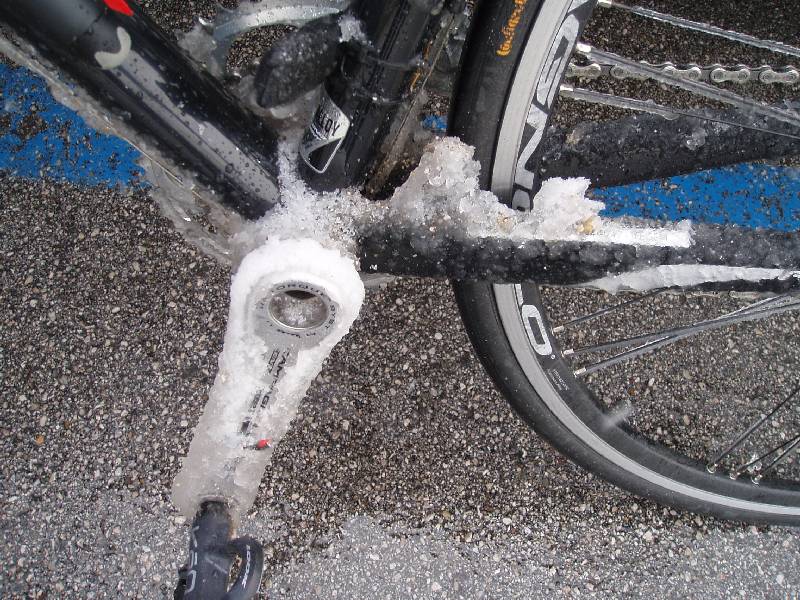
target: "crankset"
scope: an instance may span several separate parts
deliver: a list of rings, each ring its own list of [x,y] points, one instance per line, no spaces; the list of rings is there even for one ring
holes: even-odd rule
[[[235,527],[253,503],[264,472],[273,455],[273,449],[288,430],[307,389],[330,352],[350,328],[358,314],[364,297],[364,288],[353,260],[310,239],[272,239],[244,257],[232,282],[229,317],[217,375],[185,459],[173,485],[173,502],[186,517],[193,518],[189,561],[181,572],[185,598],[218,599],[226,593],[231,562],[238,556],[240,574],[250,572],[251,578],[236,585],[252,588],[252,573],[260,568],[260,548],[253,540],[229,540]],[[205,592],[191,595],[196,586],[209,586]],[[246,595],[231,595],[224,598],[251,598]]]

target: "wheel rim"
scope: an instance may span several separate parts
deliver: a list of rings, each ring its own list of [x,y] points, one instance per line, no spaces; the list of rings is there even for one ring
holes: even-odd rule
[[[501,320],[512,349],[524,373],[546,406],[564,426],[594,452],[641,480],[683,497],[683,503],[699,508],[711,504],[734,511],[747,511],[778,516],[800,517],[800,487],[793,483],[763,480],[756,486],[745,476],[734,480],[724,474],[707,472],[704,461],[677,453],[666,446],[656,446],[625,424],[628,419],[618,411],[606,412],[597,397],[575,374],[575,370],[561,355],[561,349],[549,323],[548,313],[535,286],[494,286],[493,290]],[[501,198],[512,199],[520,148],[523,137],[521,123],[533,120],[529,112],[530,100],[536,96],[547,97],[560,83],[560,77],[551,77],[542,84],[540,74],[546,72],[555,54],[553,48],[573,31],[563,25],[566,15],[587,3],[578,1],[549,4],[542,10],[530,38],[549,41],[537,48],[531,43],[524,49],[517,72],[526,76],[516,78],[503,115],[492,170],[492,190]],[[789,436],[784,449],[793,454],[800,441]],[[572,396],[568,403],[561,395],[567,393]],[[664,476],[663,470],[671,470],[671,477]],[[548,53],[542,52],[541,47],[550,49]],[[514,206],[522,205],[515,199]]]

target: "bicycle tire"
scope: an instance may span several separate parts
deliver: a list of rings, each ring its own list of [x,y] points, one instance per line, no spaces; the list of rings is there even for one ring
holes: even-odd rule
[[[800,524],[800,486],[782,481],[761,485],[707,470],[695,460],[675,452],[631,430],[625,423],[611,423],[595,398],[578,380],[560,353],[536,286],[495,286],[481,282],[454,282],[455,295],[468,333],[486,369],[518,415],[563,454],[590,471],[631,492],[671,506],[733,520],[789,524]],[[482,165],[482,185],[511,203],[513,168],[519,154],[523,127],[534,93],[540,98],[543,85],[547,93],[558,89],[570,52],[595,3],[587,0],[545,0],[541,2],[487,2],[480,5],[466,48],[461,78],[452,113],[452,132],[476,148],[475,155]],[[536,354],[525,331],[520,309],[527,306],[538,313],[537,340],[547,342],[549,352]],[[575,19],[569,32],[563,33],[566,19]],[[566,46],[554,60],[556,46]],[[554,74],[556,59],[562,67]],[[552,105],[546,107],[548,119]]]

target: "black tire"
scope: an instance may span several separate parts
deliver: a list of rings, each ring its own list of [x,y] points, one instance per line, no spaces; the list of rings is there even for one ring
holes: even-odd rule
[[[708,472],[703,464],[654,443],[620,423],[611,425],[594,397],[575,377],[560,353],[544,312],[539,320],[540,333],[552,342],[552,354],[534,357],[538,363],[522,365],[520,343],[514,341],[515,331],[523,328],[502,310],[497,299],[517,294],[519,306],[541,306],[537,286],[495,286],[479,282],[457,282],[453,285],[466,329],[484,365],[515,411],[561,452],[590,471],[631,492],[676,507],[738,521],[800,524],[800,485],[783,481],[754,485],[748,478],[732,479],[725,474]],[[508,170],[508,144],[500,132],[521,111],[509,100],[514,96],[532,98],[540,77],[521,91],[517,73],[523,73],[522,62],[533,43],[543,56],[562,41],[560,26],[569,15],[575,15],[583,26],[595,2],[562,0],[539,2],[531,0],[524,2],[483,2],[474,20],[466,51],[451,121],[452,133],[476,148],[476,157],[482,165],[482,185],[510,204],[513,190],[508,180],[498,176],[498,171]],[[522,134],[512,151],[518,156]],[[546,84],[559,86],[560,76]],[[532,369],[539,369],[541,377],[532,376]],[[509,29],[512,20],[517,20],[516,26]],[[542,107],[549,112],[552,104]]]

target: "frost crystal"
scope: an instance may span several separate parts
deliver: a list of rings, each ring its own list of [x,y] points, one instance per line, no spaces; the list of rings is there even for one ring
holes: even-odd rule
[[[599,215],[605,204],[585,198],[590,181],[584,178],[555,178],[544,181],[534,200],[534,210],[522,213],[505,206],[490,192],[479,189],[480,164],[473,158],[474,149],[453,137],[435,139],[424,152],[419,164],[387,202],[371,202],[354,189],[320,194],[309,189],[296,172],[294,143],[283,144],[281,156],[281,204],[256,223],[250,224],[234,239],[240,256],[270,238],[285,239],[308,237],[318,240],[324,246],[353,254],[359,230],[371,223],[385,221],[391,227],[423,228],[431,232],[444,231],[450,237],[461,239],[500,238],[522,242],[533,240],[556,241],[587,241],[624,244],[687,247],[691,244],[691,229],[688,221],[661,227],[639,222],[603,219]]]
[[[673,287],[677,288],[694,286],[702,283],[740,281],[787,280],[791,278],[800,279],[800,272],[781,269],[736,267],[721,265],[688,265],[663,265],[638,271],[607,276],[581,285],[581,287],[591,287],[615,294],[621,291],[645,291]]]
[[[238,255],[242,256],[270,239],[314,239],[327,248],[333,248],[346,255],[354,255],[357,234],[356,225],[359,215],[369,212],[371,203],[355,190],[343,190],[327,193],[319,193],[311,190],[301,178],[296,168],[297,155],[296,140],[283,142],[279,150],[280,184],[281,195],[279,204],[258,221],[247,223],[234,238],[233,243]]]
[[[352,15],[348,14],[343,14],[338,21],[340,27],[341,33],[340,41],[343,42],[355,41],[360,42],[368,42],[366,35],[363,30],[362,23]]]
[[[349,330],[359,311],[365,291],[351,260],[310,240],[271,240],[246,256],[241,264],[231,285],[231,302],[223,350],[219,360],[219,369],[202,416],[195,430],[188,454],[173,485],[173,502],[186,517],[193,517],[201,502],[208,499],[224,500],[228,503],[233,519],[238,520],[251,506],[274,447],[286,433],[304,395],[331,350]],[[313,337],[306,331],[300,332],[275,325],[266,309],[275,289],[289,282],[300,282],[309,290],[323,290],[333,307]],[[302,311],[289,316],[302,320]]]
[[[531,212],[522,213],[505,206],[492,193],[479,189],[480,164],[473,159],[473,148],[454,138],[443,138],[431,144],[405,184],[395,192],[388,205],[390,218],[401,223],[447,228],[448,235],[464,238],[501,238],[522,242],[531,240],[560,241],[589,241],[641,245],[656,245],[686,247],[691,243],[688,221],[669,227],[651,227],[602,219],[599,215],[605,204],[585,198],[590,181],[584,178],[554,178],[544,181],[533,202],[534,208]]]

